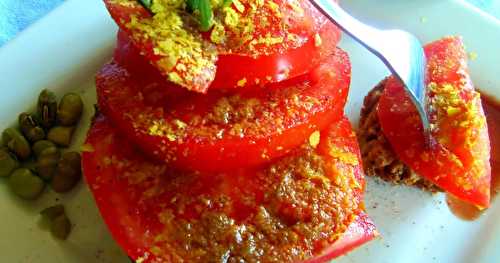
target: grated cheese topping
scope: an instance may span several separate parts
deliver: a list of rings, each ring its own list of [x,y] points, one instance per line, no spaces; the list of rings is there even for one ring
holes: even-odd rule
[[[170,81],[185,87],[200,91],[204,91],[215,77],[216,65],[218,54],[223,53],[238,53],[249,56],[257,57],[283,51],[287,49],[301,46],[308,40],[308,36],[304,36],[305,28],[300,28],[300,24],[309,19],[304,13],[305,2],[300,0],[234,0],[230,6],[224,6],[222,0],[211,0],[214,11],[213,24],[212,30],[205,34],[199,32],[195,15],[187,12],[184,0],[154,0],[151,7],[152,15],[147,13],[137,0],[109,0],[110,5],[125,7],[128,13],[117,19],[118,23],[123,23],[135,43],[146,48],[143,52],[150,52],[146,49],[151,48],[152,57],[151,62],[165,74]],[[293,27],[299,24],[299,28]]]

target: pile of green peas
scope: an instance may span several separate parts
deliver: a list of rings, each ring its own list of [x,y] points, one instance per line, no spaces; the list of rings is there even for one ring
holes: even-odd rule
[[[67,148],[71,143],[73,134],[83,112],[83,101],[77,93],[66,93],[58,103],[55,94],[47,90],[43,90],[39,95],[36,113],[21,113],[18,119],[19,129],[10,127],[4,130],[2,134],[2,144],[0,148],[0,177],[8,178],[8,186],[14,194],[24,199],[33,200],[40,196],[48,184],[56,193],[66,193],[75,187],[81,178],[81,158],[79,153],[67,151],[62,153],[60,148]],[[67,217],[58,221],[67,224]],[[53,227],[58,230],[58,225]],[[61,229],[69,229],[67,226]],[[54,235],[58,237],[65,235]]]

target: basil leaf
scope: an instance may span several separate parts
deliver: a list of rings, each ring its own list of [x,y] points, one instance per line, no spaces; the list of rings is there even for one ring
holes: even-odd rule
[[[198,7],[200,18],[200,26],[202,31],[207,31],[211,28],[213,20],[213,11],[211,5],[210,0],[199,0],[199,9]]]
[[[141,4],[142,5],[147,9],[149,10],[151,9],[152,1],[153,0],[139,0],[139,1]]]
[[[198,10],[200,5],[200,0],[187,0],[186,3],[188,11],[192,13],[196,10]]]
[[[232,1],[233,0],[223,0],[223,6],[227,6],[231,5]]]

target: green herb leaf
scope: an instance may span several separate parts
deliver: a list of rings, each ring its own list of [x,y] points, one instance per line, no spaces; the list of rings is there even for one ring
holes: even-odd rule
[[[186,3],[188,11],[192,13],[196,10],[198,10],[200,5],[200,0],[187,0]]]
[[[206,32],[207,31],[211,28],[213,20],[213,11],[211,5],[210,0],[199,0],[199,9],[198,7],[200,18],[200,24],[201,30]]]
[[[231,5],[231,4],[233,0],[224,0],[223,2],[223,6],[227,6],[226,7],[230,5]]]
[[[211,5],[210,0],[186,0],[186,6],[188,11],[195,14],[199,16],[199,20],[200,26],[201,31],[207,31],[211,28],[213,20],[213,11]]]
[[[144,6],[144,7],[150,11],[152,4],[152,0],[139,0],[140,4]]]

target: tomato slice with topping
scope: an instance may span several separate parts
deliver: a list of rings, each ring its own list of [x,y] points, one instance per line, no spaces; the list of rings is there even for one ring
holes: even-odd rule
[[[177,6],[165,6],[164,1],[153,1],[154,17],[136,0],[105,0],[108,10],[121,29],[126,32],[140,52],[169,80],[190,90],[205,93],[208,88],[219,89],[238,88],[275,82],[305,74],[332,52],[340,39],[340,30],[330,22],[306,0],[265,0],[261,1],[249,0],[234,1],[230,7],[218,7],[213,28],[210,32],[202,33],[185,23],[190,20],[186,12],[180,12]]]
[[[374,237],[376,233],[373,224],[362,211],[362,193],[364,189],[364,180],[356,138],[347,119],[335,123],[319,135],[318,142],[305,144],[289,155],[263,168],[248,170],[240,169],[225,173],[219,173],[206,176],[196,172],[181,172],[173,170],[163,163],[151,162],[117,134],[104,117],[98,117],[88,134],[82,158],[84,174],[103,217],[116,240],[134,260],[142,262],[200,262],[233,260],[256,261],[264,259],[279,262],[303,260],[318,257],[313,262],[321,262],[344,253]]]
[[[348,228],[339,239],[328,248],[324,250],[322,254],[311,259],[303,261],[303,263],[319,263],[328,262],[335,258],[346,254],[350,251],[370,241],[379,235],[375,225],[371,219],[363,212],[359,213],[354,222],[351,223]]]
[[[144,74],[132,73],[117,63],[107,64],[98,74],[96,82],[100,108],[125,135],[132,140],[147,154],[182,169],[206,171],[225,171],[241,168],[261,165],[286,154],[292,149],[298,146],[314,132],[322,129],[342,117],[350,80],[350,64],[347,54],[337,48],[335,53],[309,73],[300,77],[264,87],[252,87],[233,93],[226,93],[215,91],[205,94],[193,93],[148,74],[146,69]]]
[[[425,143],[419,117],[416,110],[402,86],[395,78],[390,77],[386,83],[384,92],[380,99],[378,110],[378,114],[383,132],[400,159],[418,174],[428,179],[446,191],[463,200],[484,208],[489,206],[490,196],[490,147],[486,121],[482,107],[479,93],[475,91],[467,69],[466,53],[461,38],[457,37],[448,37],[424,46],[427,59],[427,72],[428,110],[431,116],[432,133],[437,142],[429,147]]]

